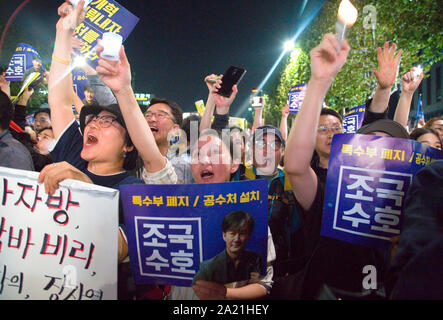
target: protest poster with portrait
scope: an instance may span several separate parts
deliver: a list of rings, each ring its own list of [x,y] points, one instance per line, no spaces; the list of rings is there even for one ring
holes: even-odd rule
[[[52,195],[45,194],[44,185],[37,183],[38,173],[1,167],[0,169],[0,300],[117,300],[118,200],[119,191],[73,180],[61,181],[60,188]]]
[[[88,64],[95,69],[98,64],[98,58],[96,51],[97,40],[102,38],[103,33],[110,32],[118,34],[122,36],[124,42],[130,34],[140,19],[134,15],[117,2],[112,0],[93,0],[87,7],[87,9],[84,21],[79,24],[75,30],[78,37],[83,40],[83,47],[77,52],[85,57]]]
[[[301,106],[305,96],[306,92],[307,85],[305,84],[299,84],[292,87],[289,92],[288,98],[289,112],[293,114],[294,114],[298,113],[299,109]]]
[[[361,105],[350,109],[345,115],[343,118],[343,127],[344,133],[356,133],[356,132],[362,125],[364,117],[366,110],[365,105]]]
[[[268,197],[266,180],[249,181],[207,184],[177,185],[132,185],[122,186],[121,193],[125,219],[131,265],[136,283],[147,283],[168,284],[189,287],[196,276],[203,280],[201,273],[216,274],[218,278],[208,277],[204,279],[221,283],[232,283],[226,261],[227,255],[236,250],[243,267],[241,272],[243,280],[258,281],[259,276],[265,274],[268,235],[267,208]],[[226,232],[222,232],[222,225],[229,226],[234,220],[243,227],[243,220],[238,217],[247,217],[248,222],[253,221],[252,233],[243,238],[245,230],[237,234],[228,227]],[[212,273],[206,269],[217,268],[218,272]],[[200,269],[201,265],[205,265],[206,271]]]
[[[28,44],[23,43],[19,43],[11,59],[8,67],[6,71],[6,75],[5,79],[8,81],[18,81],[26,80],[25,74],[28,75],[34,72],[32,69],[33,67],[33,57],[37,58],[41,62],[40,56],[35,48]],[[41,70],[37,72],[41,73],[45,70],[43,66],[41,66]]]
[[[335,134],[332,141],[325,193],[323,212],[321,235],[369,247],[386,247],[390,245],[390,238],[400,235],[402,223],[402,211],[405,197],[413,177],[420,169],[434,161],[443,158],[443,151],[431,147],[413,140],[357,134]]]

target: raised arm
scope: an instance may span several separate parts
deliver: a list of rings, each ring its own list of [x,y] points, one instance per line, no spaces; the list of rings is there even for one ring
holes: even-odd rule
[[[341,50],[338,51],[339,46],[338,41],[335,35],[329,33],[324,36],[322,42],[310,52],[311,62],[311,78],[308,84],[305,97],[290,132],[285,150],[285,169],[290,179],[294,194],[301,205],[306,211],[310,208],[314,200],[317,189],[317,177],[310,165],[311,160],[315,147],[318,126],[320,114],[325,96],[331,85],[334,78],[346,62],[346,59],[350,49],[348,43],[344,40]]]
[[[288,134],[288,124],[287,124],[289,113],[289,106],[287,103],[282,109],[282,114],[280,124],[280,130],[283,136],[283,140],[287,140]]]
[[[61,5],[58,10],[60,18],[56,26],[56,35],[51,65],[51,71],[49,76],[48,91],[48,101],[51,111],[51,116],[52,126],[55,138],[56,140],[74,118],[72,107],[73,99],[72,91],[73,86],[70,63],[71,61],[71,46],[72,36],[75,28],[84,16],[83,8],[84,0],[82,0],[75,9],[66,2]]]
[[[207,80],[215,79],[217,76],[213,74],[206,77],[205,78],[205,82],[207,85],[209,91],[204,113],[203,112],[202,118],[200,123],[199,132],[203,132],[205,130],[210,128],[215,109],[215,103],[213,95],[214,95],[214,84],[211,83]]]
[[[98,67],[96,69],[97,72],[104,84],[108,86],[114,93],[124,118],[126,126],[132,141],[137,149],[143,160],[147,172],[151,173],[159,171],[166,166],[166,159],[163,157],[158,148],[151,130],[144,117],[136,100],[131,84],[131,74],[130,67],[123,45],[120,51],[120,61],[113,62],[100,58]],[[99,45],[97,51],[98,56],[104,48]]]
[[[388,107],[388,105],[392,87],[396,79],[399,62],[402,52],[400,49],[396,55],[395,53],[396,45],[394,44],[389,48],[389,42],[385,42],[383,50],[379,46],[377,50],[378,70],[372,70],[377,80],[377,87],[372,101],[369,107],[369,111],[376,113],[384,113]]]
[[[423,72],[417,77],[415,72],[415,68],[413,68],[403,76],[401,80],[402,85],[402,89],[401,93],[394,116],[394,121],[396,121],[405,127],[407,126],[410,109],[411,104],[414,93],[420,84],[424,76]]]

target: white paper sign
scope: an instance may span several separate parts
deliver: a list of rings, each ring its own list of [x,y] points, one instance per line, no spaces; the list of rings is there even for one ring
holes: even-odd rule
[[[119,191],[73,180],[66,180],[61,183],[59,188],[52,197],[45,193],[43,184],[37,184],[38,173],[0,167],[0,299],[61,300],[112,300],[117,298],[118,203]]]

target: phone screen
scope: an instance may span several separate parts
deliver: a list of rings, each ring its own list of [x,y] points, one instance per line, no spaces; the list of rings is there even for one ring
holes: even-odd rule
[[[219,94],[226,97],[230,97],[232,93],[232,86],[238,84],[241,80],[246,72],[246,70],[238,67],[230,66],[223,76],[221,88],[219,89],[218,94]]]

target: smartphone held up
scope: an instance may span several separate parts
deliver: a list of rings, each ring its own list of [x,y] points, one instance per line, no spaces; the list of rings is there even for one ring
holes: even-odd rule
[[[228,69],[224,74],[222,78],[222,82],[221,87],[217,93],[225,97],[230,97],[232,93],[232,87],[240,82],[244,75],[245,75],[246,71],[245,69],[233,66],[232,66],[228,68]]]

